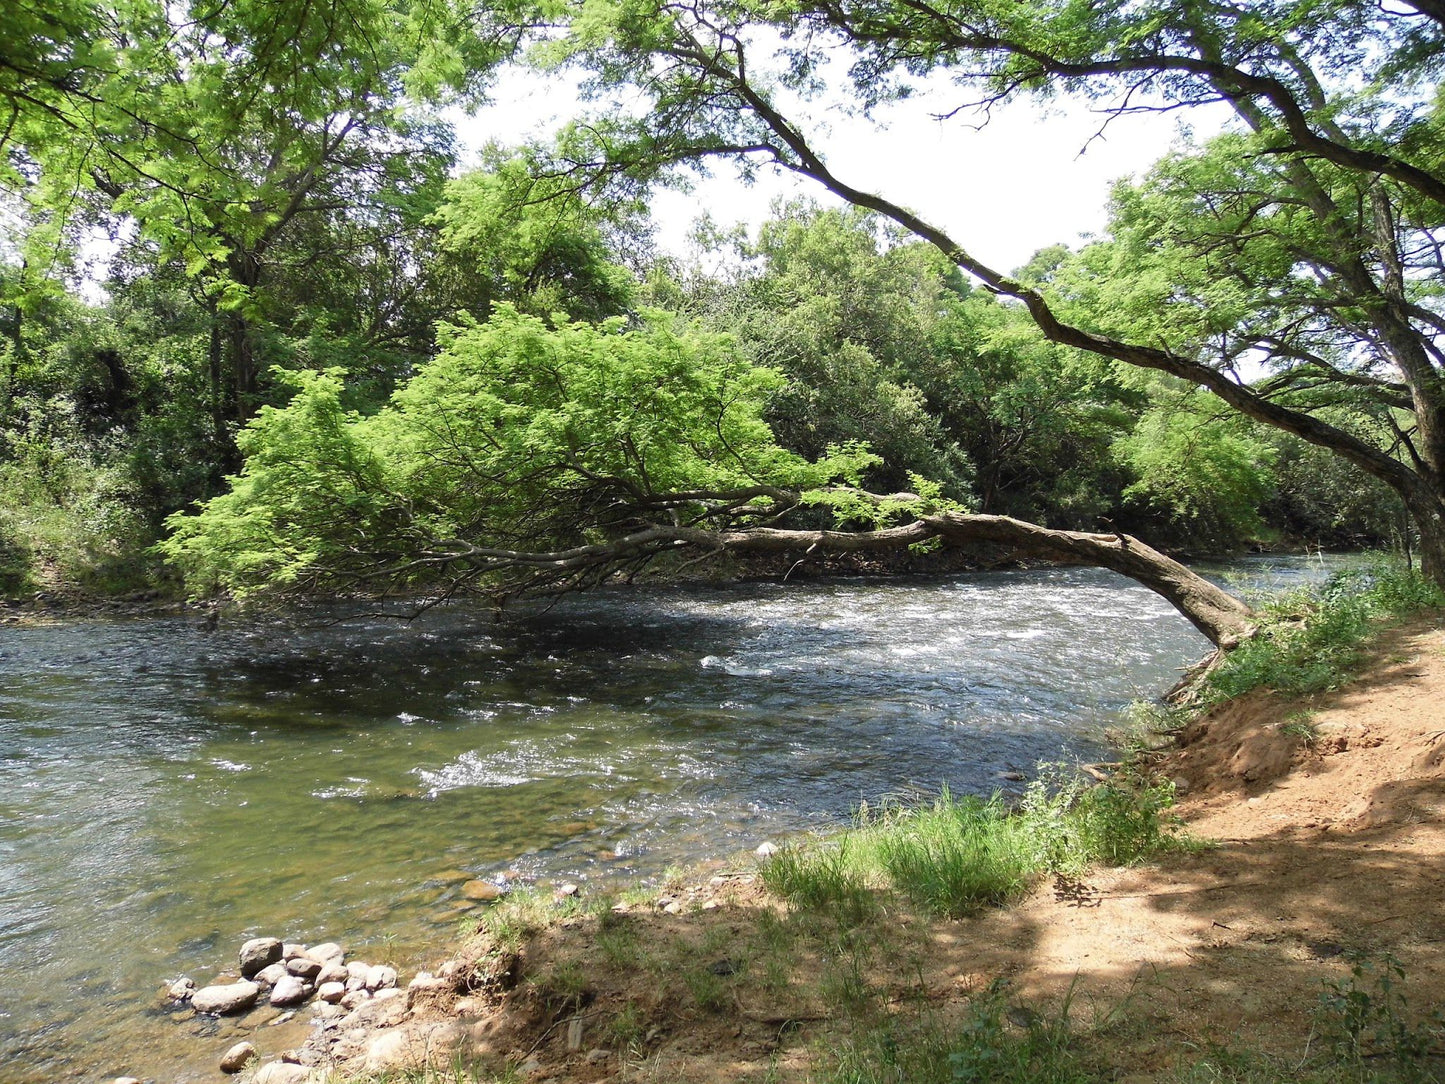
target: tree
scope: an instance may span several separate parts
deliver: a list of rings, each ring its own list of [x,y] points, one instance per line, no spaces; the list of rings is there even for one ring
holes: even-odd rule
[[[597,89],[635,82],[650,105],[643,115],[580,127],[565,150],[566,168],[641,173],[720,156],[767,163],[813,178],[845,201],[878,212],[931,243],[988,290],[1019,302],[1051,341],[1175,377],[1209,391],[1231,409],[1333,453],[1393,489],[1411,514],[1427,575],[1445,583],[1445,317],[1441,311],[1438,231],[1445,222],[1445,102],[1434,91],[1445,57],[1445,10],[1433,3],[1381,8],[1338,0],[1323,4],[1265,3],[1243,7],[1162,3],[1117,6],[984,0],[936,4],[911,0],[808,0],[793,4],[708,3],[680,6],[593,0],[572,23],[571,56],[590,65]],[[1123,311],[1089,305],[984,265],[943,230],[885,197],[860,190],[833,172],[802,122],[789,117],[788,100],[821,94],[838,47],[848,50],[852,91],[863,108],[905,93],[913,79],[936,72],[953,79],[985,107],[1020,94],[1082,89],[1117,118],[1141,108],[1171,109],[1220,100],[1233,108],[1241,127],[1204,151],[1168,162],[1143,194],[1139,218],[1123,207],[1113,248],[1119,262],[1097,281],[1160,302],[1160,321],[1138,304]],[[1389,430],[1340,424],[1332,410],[1347,403],[1390,420]],[[1274,379],[1252,384],[1240,374],[1243,359],[1272,368]],[[765,42],[780,33],[784,43],[771,67]],[[1145,267],[1120,266],[1143,250]]]
[[[934,540],[995,542],[1049,558],[1102,564],[1140,579],[1171,600],[1215,643],[1232,644],[1254,627],[1247,606],[1133,538],[1047,530],[1004,517],[961,515],[922,479],[919,494],[871,495],[856,488],[857,477],[875,458],[859,446],[839,448],[813,463],[779,447],[762,416],[764,396],[782,383],[776,372],[747,363],[726,336],[690,330],[654,313],[630,331],[622,319],[554,328],[505,304],[485,323],[447,329],[441,353],[394,395],[388,409],[368,418],[343,409],[340,374],[296,374],[298,394],[287,408],[264,408],[241,436],[246,465],[226,492],[191,516],[174,515],[164,550],[197,590],[220,587],[235,592],[440,589],[440,599],[479,586],[499,591],[572,589],[685,554],[885,550]],[[865,520],[873,530],[787,530],[773,525],[799,503],[829,506],[843,522]]]

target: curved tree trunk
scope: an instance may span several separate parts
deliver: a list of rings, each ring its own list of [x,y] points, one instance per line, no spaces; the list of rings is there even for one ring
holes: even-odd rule
[[[652,524],[610,541],[550,552],[528,552],[472,545],[458,541],[439,543],[426,554],[391,567],[374,567],[356,579],[387,579],[426,566],[463,571],[455,580],[457,587],[491,574],[510,575],[512,592],[535,587],[566,590],[596,581],[606,570],[665,554],[696,550],[709,554],[795,554],[805,558],[818,553],[886,552],[938,538],[948,545],[991,544],[1006,546],[1016,555],[1108,568],[1133,579],[1161,595],[1219,649],[1227,651],[1255,634],[1259,619],[1247,604],[1131,535],[1054,530],[1002,515],[950,514],[927,516],[905,525],[871,531],[801,530],[761,527],[726,530]]]
[[[936,537],[951,545],[989,543],[1007,546],[1017,555],[1107,568],[1136,580],[1164,597],[1219,649],[1228,650],[1254,634],[1259,622],[1250,607],[1224,590],[1132,536],[1056,530],[1000,515],[949,514],[930,516],[906,526],[870,532],[803,531],[760,528],[720,533],[698,532],[688,540],[727,552],[845,552],[888,550]]]

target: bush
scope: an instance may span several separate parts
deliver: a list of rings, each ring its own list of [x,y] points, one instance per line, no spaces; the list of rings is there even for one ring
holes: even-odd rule
[[[1209,675],[1204,701],[1217,704],[1257,688],[1270,688],[1287,695],[1304,695],[1335,689],[1356,675],[1365,658],[1364,641],[1382,623],[1399,620],[1427,609],[1445,606],[1445,592],[1423,577],[1394,563],[1379,561],[1369,566],[1336,574],[1317,590],[1305,589],[1287,594],[1266,607],[1266,623],[1256,637],[1237,648]]]

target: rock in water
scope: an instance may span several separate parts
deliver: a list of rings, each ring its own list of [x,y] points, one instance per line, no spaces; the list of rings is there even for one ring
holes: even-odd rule
[[[309,992],[307,985],[301,978],[293,975],[286,975],[276,983],[270,994],[270,1004],[280,1007],[289,1006],[298,1004],[305,1000]]]
[[[267,966],[252,976],[252,980],[268,988],[272,987],[289,973],[283,963],[277,962]]]
[[[310,1078],[310,1072],[305,1066],[282,1062],[271,1062],[261,1068],[254,1078],[253,1084],[307,1084]]]
[[[345,952],[340,945],[330,942],[310,947],[307,951],[307,955],[324,966],[331,964],[340,965],[344,959]]]
[[[219,1067],[223,1073],[233,1074],[240,1072],[250,1060],[256,1057],[256,1049],[249,1041],[243,1041],[237,1043],[225,1052],[220,1060]]]
[[[397,973],[394,968],[386,965],[375,965],[369,970],[365,979],[365,988],[373,991],[395,987],[397,982]]]
[[[181,1002],[189,1000],[196,990],[196,983],[188,977],[180,977],[168,987],[167,996],[170,1000]]]
[[[317,960],[306,957],[297,957],[286,961],[284,966],[286,971],[291,974],[306,980],[314,980],[320,973],[323,965]]]
[[[198,990],[191,998],[192,1007],[197,1013],[224,1015],[241,1012],[251,1007],[260,995],[261,987],[256,983],[244,980],[232,984],[209,986]]]
[[[472,879],[463,884],[461,889],[462,895],[468,899],[485,902],[494,901],[498,899],[504,894],[501,888],[489,882],[478,879]]]
[[[264,937],[250,940],[244,943],[240,950],[239,959],[242,976],[249,979],[263,968],[282,959],[283,945],[277,938]]]

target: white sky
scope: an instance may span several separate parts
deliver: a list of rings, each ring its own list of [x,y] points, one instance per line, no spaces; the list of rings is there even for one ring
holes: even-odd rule
[[[880,112],[880,124],[838,112],[825,115],[830,132],[815,142],[839,177],[858,188],[873,190],[916,211],[945,230],[976,257],[1004,272],[1020,266],[1042,247],[1061,242],[1072,244],[1105,226],[1110,185],[1121,176],[1139,176],[1179,139],[1178,114],[1131,116],[1114,121],[1097,137],[1103,118],[1083,102],[1069,101],[1045,109],[1032,101],[1020,101],[995,112],[988,125],[976,131],[965,118],[939,122],[931,116],[953,104],[937,93],[900,102]],[[830,197],[816,182],[765,171],[753,185],[744,184],[726,163],[713,163],[714,176],[700,181],[691,193],[660,192],[652,205],[660,244],[672,253],[685,253],[689,228],[705,209],[722,228],[741,222],[753,226],[767,218],[774,197],[800,195],[828,204]],[[546,135],[585,107],[565,77],[517,71],[503,78],[492,97],[495,104],[457,123],[464,146],[474,150],[492,139],[508,144]],[[1222,113],[1194,111],[1188,118],[1203,135],[1219,129]]]

